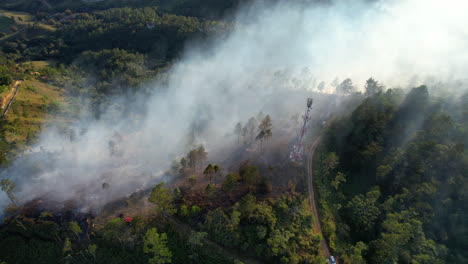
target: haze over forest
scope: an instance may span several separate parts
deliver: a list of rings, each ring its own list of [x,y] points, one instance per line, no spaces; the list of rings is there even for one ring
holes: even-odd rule
[[[322,1],[238,0],[221,1],[115,0],[89,1],[45,0],[5,0],[0,3],[0,91],[2,114],[0,125],[0,210],[0,263],[354,263],[468,263],[468,195],[468,106],[468,54],[468,17],[464,14],[468,4],[461,0]],[[310,113],[306,103],[311,98]]]

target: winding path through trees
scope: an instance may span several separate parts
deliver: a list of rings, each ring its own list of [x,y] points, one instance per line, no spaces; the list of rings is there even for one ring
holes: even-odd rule
[[[315,151],[319,143],[320,143],[321,137],[318,137],[313,143],[311,147],[309,148],[309,152],[307,158],[307,173],[308,181],[307,181],[309,196],[309,200],[312,211],[314,215],[314,221],[313,228],[315,233],[319,233],[322,237],[320,244],[321,249],[323,254],[327,259],[331,256],[328,244],[323,235],[321,227],[320,220],[318,213],[317,208],[313,183],[313,159]]]

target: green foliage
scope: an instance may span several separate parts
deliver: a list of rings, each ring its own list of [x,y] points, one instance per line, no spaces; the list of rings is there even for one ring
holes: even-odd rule
[[[356,239],[365,238],[369,238],[368,236],[374,234],[374,226],[376,221],[380,214],[380,210],[376,202],[380,195],[379,190],[367,192],[366,196],[360,195],[356,196],[347,204],[346,208],[349,219],[348,223],[351,227],[351,229],[355,235]]]
[[[125,89],[138,86],[144,78],[146,70],[144,66],[145,64],[145,56],[140,54],[128,52],[129,51],[118,49],[107,49],[97,52],[89,51],[82,53],[76,65],[83,70],[88,75],[93,75],[93,78],[98,77],[97,92],[103,94],[112,94],[125,92]]]
[[[316,175],[324,233],[330,242],[332,236],[338,236],[337,249],[343,253],[343,260],[347,263],[444,263],[468,261],[468,256],[462,248],[468,245],[462,238],[468,234],[466,211],[468,201],[466,195],[461,195],[468,184],[468,158],[466,154],[467,121],[464,117],[466,101],[463,97],[459,100],[430,97],[427,86],[414,87],[405,97],[401,91],[393,89],[382,92],[372,78],[368,83],[368,97],[348,116],[329,125],[323,150],[326,154],[322,154]],[[325,231],[332,222],[337,229]],[[340,175],[341,171],[346,172],[345,182]]]
[[[189,214],[188,207],[186,205],[182,204],[180,207],[178,214],[182,217],[187,217]]]
[[[12,77],[10,68],[5,65],[0,65],[0,86],[9,86],[13,81],[13,75]]]
[[[173,202],[173,198],[171,194],[169,189],[163,187],[165,183],[161,182],[154,187],[148,199],[148,201],[156,205],[156,212],[159,213],[172,214],[176,212],[176,210],[174,207]]]
[[[121,242],[122,242],[123,236],[124,231],[125,233],[125,223],[119,218],[115,218],[108,221],[102,230],[102,232],[103,238],[109,241],[116,242],[116,241]]]
[[[191,205],[190,214],[193,218],[194,217],[198,216],[200,214],[201,210],[201,208],[199,206],[195,205],[193,205],[192,207]]]
[[[356,243],[356,245],[350,247],[349,253],[341,257],[345,264],[367,264],[367,262],[364,258],[363,256],[364,252],[368,249],[368,246],[364,243],[360,241]]]
[[[153,257],[150,258],[148,263],[153,264],[158,264],[171,263],[172,253],[167,247],[167,237],[166,233],[159,234],[155,228],[150,228],[146,233],[143,239],[144,244],[143,247],[143,251],[148,254],[149,254]]]
[[[206,188],[205,189],[205,193],[208,195],[210,195],[215,189],[213,185],[211,184],[207,184]]]
[[[87,249],[89,254],[91,254],[95,259],[96,255],[97,249],[98,248],[96,244],[90,244],[88,245],[88,249]]]
[[[225,180],[222,185],[222,189],[227,192],[232,192],[240,178],[239,174],[233,173],[229,173],[228,175],[227,173]]]
[[[63,252],[64,254],[68,254],[72,252],[72,248],[70,239],[67,237],[64,242],[63,248]]]
[[[69,230],[73,232],[79,240],[79,236],[82,232],[81,228],[80,227],[76,221],[71,221],[73,222],[69,222],[68,225]]]
[[[346,177],[344,173],[340,172],[338,172],[335,177],[331,184],[334,188],[335,190],[339,190],[338,189],[341,183],[345,183],[346,181]]]
[[[192,232],[189,237],[188,242],[191,246],[195,247],[199,247],[203,246],[205,240],[208,234],[205,232]]]
[[[43,211],[42,213],[41,211],[40,218],[48,218],[53,217],[53,214],[49,212]]]
[[[25,88],[25,89],[34,93],[38,92],[37,91],[37,88],[34,87],[30,85],[27,85]]]
[[[53,113],[57,113],[59,110],[60,108],[60,104],[57,100],[54,100],[50,101],[47,105],[47,107],[46,107],[49,112]]]
[[[242,180],[247,186],[249,189],[249,191],[252,191],[255,187],[257,183],[257,181],[259,177],[259,172],[258,167],[254,165],[244,164],[240,166],[239,173]]]
[[[267,240],[267,245],[271,248],[272,254],[273,256],[277,256],[286,252],[289,246],[289,242],[290,238],[294,235],[290,232],[285,230],[277,229],[272,232]]]
[[[259,201],[252,195],[248,194],[240,200],[240,202],[231,207],[226,209],[218,208],[207,213],[205,217],[203,228],[209,235],[211,239],[227,247],[235,247],[239,248],[243,251],[252,253],[259,257],[267,259],[269,263],[276,263],[282,261],[288,263],[294,263],[312,259],[317,257],[319,248],[320,239],[314,236],[311,229],[313,218],[307,207],[307,200],[297,197],[283,197],[277,201],[273,206],[265,202]]]

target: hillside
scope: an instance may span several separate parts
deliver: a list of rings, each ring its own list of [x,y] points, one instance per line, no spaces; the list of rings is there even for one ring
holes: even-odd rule
[[[425,264],[468,263],[468,85],[466,77],[468,66],[466,31],[468,5],[460,1],[448,5],[436,0],[376,1],[353,2],[320,0],[289,1],[217,0],[6,0],[0,2],[0,264],[60,263],[241,264]]]
[[[10,108],[5,116],[1,121],[2,127],[0,132],[3,144],[2,152],[8,156],[2,158],[3,162],[8,157],[12,158],[18,153],[20,153],[33,145],[40,133],[41,129],[45,127],[49,124],[63,123],[68,122],[64,112],[67,108],[67,104],[64,100],[62,91],[58,88],[54,86],[45,84],[38,80],[33,79],[22,82]]]

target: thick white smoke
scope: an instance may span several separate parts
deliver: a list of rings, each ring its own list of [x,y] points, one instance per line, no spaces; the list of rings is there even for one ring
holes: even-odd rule
[[[281,3],[274,6],[259,4],[242,8],[237,17],[236,28],[226,37],[221,38],[208,46],[189,46],[181,59],[171,70],[168,89],[159,90],[156,83],[154,96],[148,99],[147,115],[140,120],[124,119],[113,119],[112,125],[104,121],[82,121],[74,129],[76,136],[72,142],[56,129],[45,129],[37,146],[56,154],[27,153],[17,160],[1,175],[12,178],[18,185],[18,195],[23,201],[44,195],[62,201],[74,198],[84,208],[100,206],[113,197],[122,196],[153,181],[158,180],[174,159],[187,151],[187,136],[192,130],[198,133],[197,141],[205,143],[209,151],[223,145],[230,140],[226,137],[238,121],[246,119],[262,110],[276,118],[285,118],[302,109],[304,101],[293,100],[292,94],[316,89],[320,82],[325,81],[325,92],[333,92],[332,81],[350,78],[361,90],[366,79],[372,76],[389,87],[405,87],[421,84],[428,80],[446,82],[465,79],[468,67],[468,29],[467,2],[462,0],[412,0],[404,1],[395,0],[375,2],[344,1],[331,5],[312,5]],[[0,209],[7,205],[6,196],[0,195]],[[102,189],[102,182],[109,183],[110,189]]]

